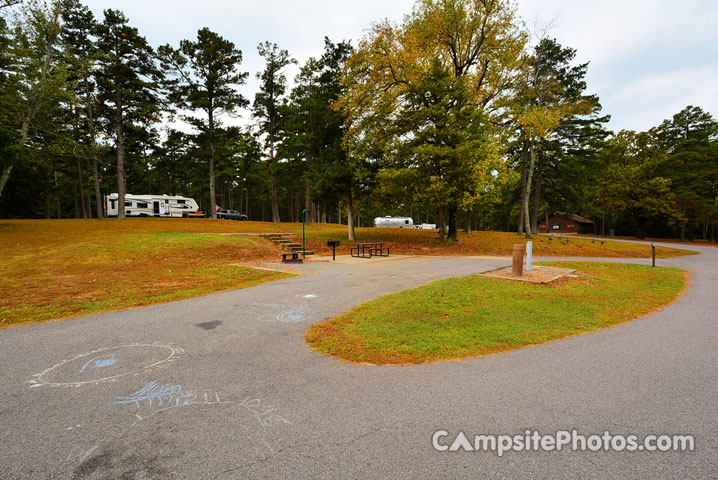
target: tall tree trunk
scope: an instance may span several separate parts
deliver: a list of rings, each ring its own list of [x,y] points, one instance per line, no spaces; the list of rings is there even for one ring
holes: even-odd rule
[[[309,183],[307,179],[305,179],[305,189],[304,208],[306,209],[308,213],[311,211],[311,207],[310,188]],[[308,218],[310,220],[306,223],[312,223],[311,220],[311,214]]]
[[[215,159],[214,128],[213,109],[211,105],[207,110],[208,111],[209,141],[210,152],[209,167],[209,179],[210,207],[209,205],[210,213],[210,217],[213,221],[217,219],[216,204],[216,198]]]
[[[535,142],[532,140],[530,143],[530,163],[528,169],[526,184],[526,190],[524,200],[525,224],[525,234],[526,238],[532,238],[531,226],[530,222],[529,211],[529,202],[532,179],[533,172],[535,164]]]
[[[544,232],[548,234],[550,231],[549,218],[549,214],[548,207],[545,212],[545,218],[546,232]]]
[[[278,197],[276,185],[276,176],[273,170],[270,175],[271,189],[270,193],[271,195],[271,204],[272,222],[276,223],[280,222],[280,219],[278,207]]]
[[[31,113],[23,121],[21,128],[21,135],[17,145],[19,147],[23,147],[27,141],[29,134],[30,121]],[[13,169],[13,165],[11,164],[4,168],[1,176],[0,177],[0,197],[1,199],[6,185],[11,175]]]
[[[80,201],[81,214],[82,218],[87,218],[87,208],[85,202],[85,197],[83,185],[83,180],[81,159],[78,155],[76,158],[77,168],[77,184]]]
[[[42,106],[42,102],[40,102],[31,109],[24,118],[21,127],[21,134],[17,144],[18,147],[24,147],[27,142],[28,136],[29,138],[30,123],[34,117],[38,114]],[[1,199],[6,185],[11,175],[14,166],[10,164],[3,169],[2,175],[0,175],[0,199]],[[45,62],[46,71],[49,67],[49,59],[46,55]]]
[[[227,204],[226,197],[226,183],[221,181],[220,184],[221,185],[220,192],[220,200],[219,204],[222,209],[226,209]]]
[[[271,131],[269,135],[270,159],[270,188],[272,220],[273,223],[280,223],[280,218],[278,206],[278,196],[276,182],[276,171],[275,173],[276,163],[275,152],[274,137]]]
[[[544,154],[540,151],[538,155],[538,162],[536,174],[536,188],[534,196],[533,208],[532,225],[532,232],[538,232],[538,223],[540,204],[542,188],[542,179],[544,167]]]
[[[100,189],[99,175],[98,168],[98,160],[93,146],[93,178],[95,193],[97,218],[100,220],[104,220],[102,196]]]
[[[682,243],[685,239],[685,235],[686,225],[687,221],[685,219],[687,208],[687,203],[685,199],[682,202],[682,214],[684,219],[681,224],[680,242],[681,241]]]
[[[48,172],[46,167],[44,170],[44,193],[45,215],[45,219],[51,219],[50,202],[50,182]]]
[[[353,200],[351,194],[347,198],[346,204],[347,210],[347,223],[348,241],[356,241],[354,226],[353,207]]]
[[[466,227],[466,232],[468,236],[472,236],[472,228],[473,214],[470,210],[467,214]]]
[[[124,147],[123,118],[123,109],[121,92],[116,93],[116,110],[117,160],[117,173],[118,195],[118,210],[117,219],[125,219],[125,206],[126,184],[124,161],[125,152]]]
[[[81,157],[75,153],[77,175],[76,179],[75,196],[75,218],[87,218],[85,200],[83,181],[83,177]],[[72,106],[72,117],[73,139],[76,144],[80,143],[79,129],[77,123],[78,117],[77,106]],[[77,198],[78,194],[79,196],[79,204]]]
[[[439,234],[439,239],[441,244],[444,244],[446,232],[445,228],[446,224],[445,219],[445,214],[444,205],[438,207]]]
[[[294,223],[296,222],[295,211],[295,195],[290,195],[288,200],[289,202],[288,211],[289,209],[289,221],[290,223]]]
[[[338,209],[337,211],[338,215],[337,220],[338,220],[337,222],[340,226],[342,223],[341,207],[341,203],[338,204]]]
[[[77,183],[75,183],[74,186],[74,193],[73,197],[74,201],[74,215],[76,219],[80,219],[79,202],[78,204],[77,194],[78,190]]]
[[[89,193],[86,194],[86,198],[87,216],[84,218],[92,218],[92,211],[91,198]]]
[[[0,198],[2,198],[2,195],[4,191],[5,186],[9,179],[12,171],[13,169],[13,165],[7,165],[3,170],[2,175],[0,175]]]
[[[249,193],[249,188],[247,185],[245,193],[246,204],[245,202],[246,209],[245,214],[246,214],[249,220],[250,216],[250,212]]]
[[[524,219],[526,207],[527,178],[529,159],[529,143],[528,139],[524,137],[522,148],[522,181],[519,218],[518,234],[524,234]]]
[[[88,132],[90,140],[93,164],[93,179],[95,195],[97,218],[101,220],[103,219],[103,212],[102,199],[99,180],[98,163],[94,117],[94,110],[89,89],[89,82],[87,76],[85,76],[85,85],[86,105],[88,120]]]
[[[448,209],[449,217],[448,221],[449,227],[448,236],[448,240],[453,241],[458,241],[457,214],[457,207],[453,205],[449,205]]]
[[[59,182],[59,181],[57,173],[57,170],[55,170],[54,173],[55,192],[56,208],[56,215],[57,219],[62,219],[60,195]]]

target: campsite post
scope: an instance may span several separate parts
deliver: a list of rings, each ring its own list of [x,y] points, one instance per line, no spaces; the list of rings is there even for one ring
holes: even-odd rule
[[[532,251],[533,243],[532,241],[528,241],[526,245],[526,253],[527,257],[526,264],[526,271],[530,271],[533,269],[532,264]]]
[[[513,276],[521,277],[523,273],[523,257],[525,252],[525,248],[524,244],[514,244],[513,247],[512,273]]]
[[[656,252],[656,248],[653,241],[652,243],[651,241],[652,253],[652,267],[655,267]]]

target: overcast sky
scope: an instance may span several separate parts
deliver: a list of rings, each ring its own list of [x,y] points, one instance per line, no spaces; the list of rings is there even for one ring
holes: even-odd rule
[[[550,32],[562,45],[577,49],[577,61],[590,62],[587,79],[589,92],[599,94],[604,112],[613,116],[609,128],[644,130],[656,125],[688,105],[696,105],[718,116],[718,0],[518,0],[519,12],[530,27],[538,17],[540,24],[556,19]],[[124,0],[83,0],[100,19],[105,8],[121,9],[154,47],[167,43],[176,46],[182,38],[195,39],[197,30],[205,26],[234,42],[244,53],[243,71],[250,72],[251,79],[240,90],[252,101],[257,88],[255,73],[264,67],[255,47],[267,39],[288,50],[302,64],[308,57],[321,55],[324,35],[335,41],[359,39],[371,22],[386,18],[398,21],[412,9],[413,0]],[[289,78],[297,72],[288,70]]]

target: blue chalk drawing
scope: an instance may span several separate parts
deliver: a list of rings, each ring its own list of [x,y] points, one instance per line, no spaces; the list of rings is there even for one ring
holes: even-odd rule
[[[182,385],[162,385],[155,381],[151,381],[141,389],[127,396],[115,397],[115,399],[111,404],[121,405],[128,404],[133,404],[138,408],[142,407],[142,403],[146,401],[148,407],[152,407],[156,403],[160,408],[166,403],[174,403],[187,405],[193,403],[196,395],[192,392],[182,392]]]
[[[277,315],[277,320],[284,323],[296,323],[301,322],[307,320],[311,318],[316,314],[316,310],[312,308],[306,307],[295,307],[284,311]]]
[[[67,462],[74,461],[81,463],[87,460],[100,446],[124,435],[143,425],[153,425],[150,421],[159,415],[175,411],[179,408],[184,408],[200,406],[215,406],[219,405],[234,406],[243,409],[254,417],[263,435],[268,435],[271,427],[276,427],[282,424],[293,425],[290,421],[281,416],[274,406],[265,404],[261,399],[246,397],[243,401],[229,400],[221,400],[218,392],[207,390],[196,390],[184,391],[181,385],[160,384],[153,380],[136,392],[124,397],[117,397],[109,404],[122,405],[135,405],[138,409],[145,405],[151,408],[154,403],[156,407],[143,411],[141,416],[133,409],[133,416],[134,420],[130,425],[116,433],[103,438],[89,448],[75,449],[68,454]],[[275,455],[275,450],[268,437],[264,437],[264,442],[271,454]]]
[[[78,373],[84,373],[100,368],[111,366],[115,364],[117,360],[114,354],[107,356],[101,356],[95,357],[88,361],[82,368]]]

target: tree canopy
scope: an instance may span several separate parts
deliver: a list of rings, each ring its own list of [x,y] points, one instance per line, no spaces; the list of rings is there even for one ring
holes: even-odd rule
[[[242,65],[244,47],[207,28],[199,28],[194,38],[155,48],[120,10],[106,10],[98,20],[80,0],[11,0],[0,3],[0,217],[104,217],[104,197],[117,191],[122,219],[125,192],[191,195],[209,217],[215,218],[217,208],[240,209],[253,220],[329,222],[347,223],[347,238],[356,239],[355,227],[371,224],[365,219],[387,215],[412,216],[416,223],[436,223],[441,241],[458,242],[461,226],[468,234],[477,229],[513,230],[530,236],[555,212],[579,215],[595,220],[596,232],[712,239],[718,238],[718,121],[700,106],[688,106],[644,132],[608,130],[609,117],[586,81],[590,63],[577,61],[577,51],[546,34],[537,38],[528,31],[513,2],[501,0],[418,0],[400,23],[377,20],[360,39],[335,41],[325,37],[323,49],[299,64],[287,50],[268,40],[256,48],[265,65],[256,75],[259,90],[250,95]]]

